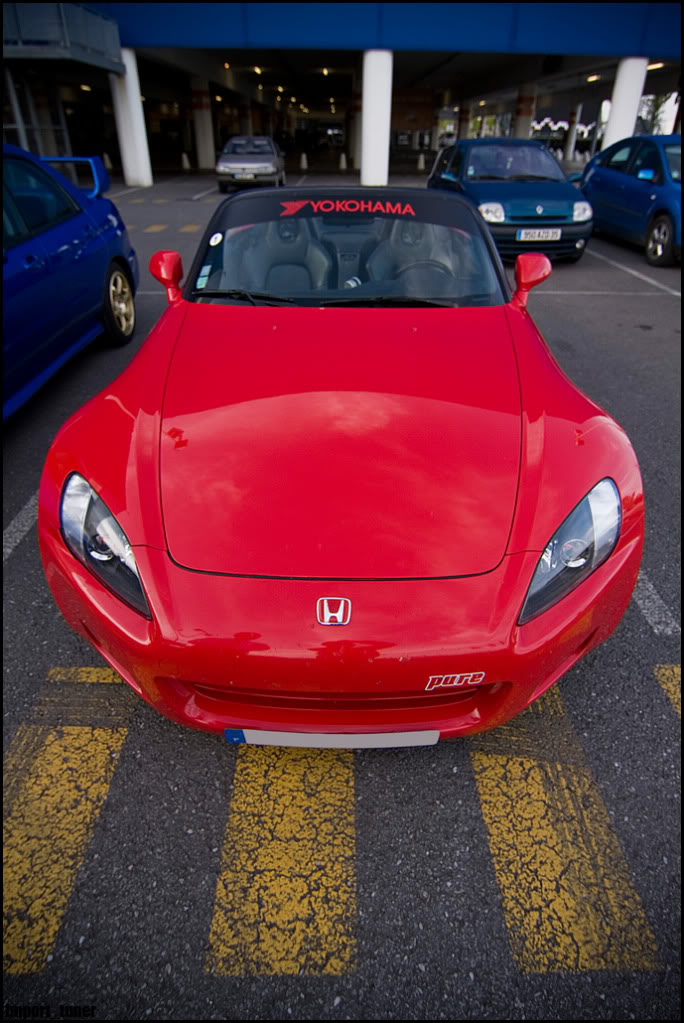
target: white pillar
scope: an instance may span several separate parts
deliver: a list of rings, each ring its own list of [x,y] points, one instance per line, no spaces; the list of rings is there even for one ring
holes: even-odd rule
[[[648,58],[623,58],[619,63],[611,98],[611,110],[601,144],[602,150],[616,142],[633,135],[640,102],[647,72]]]
[[[568,132],[565,144],[564,152],[563,156],[565,161],[573,161],[576,143],[577,129],[577,125],[582,113],[583,103],[576,103],[573,107],[570,114]]]
[[[384,50],[365,51],[363,57],[362,147],[361,158],[361,186],[380,186],[388,184],[391,115],[393,52]]]
[[[362,101],[360,93],[355,92],[353,95],[353,108],[352,106],[353,118],[352,123],[353,167],[356,171],[361,169],[362,125]]]
[[[532,127],[532,123],[535,117],[536,107],[537,87],[536,83],[527,83],[520,86],[517,103],[513,133],[514,138],[526,139],[530,138]]]
[[[460,105],[459,116],[458,133],[457,135],[458,139],[468,139],[471,124],[472,110],[469,104],[467,104],[461,101]]]
[[[152,185],[153,181],[142,102],[141,98],[136,56],[134,50],[122,47],[121,58],[125,68],[125,75],[110,73],[109,76],[117,133],[125,182],[128,187],[147,187]]]
[[[216,162],[216,154],[209,87],[209,83],[206,79],[192,78],[192,101],[196,148],[197,165],[200,170],[214,169]]]

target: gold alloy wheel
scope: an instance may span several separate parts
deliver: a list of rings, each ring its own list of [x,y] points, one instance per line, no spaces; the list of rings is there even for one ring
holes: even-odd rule
[[[111,312],[117,327],[124,336],[130,336],[134,330],[135,322],[135,311],[132,290],[126,275],[121,270],[116,270],[112,275],[109,282],[109,300]]]

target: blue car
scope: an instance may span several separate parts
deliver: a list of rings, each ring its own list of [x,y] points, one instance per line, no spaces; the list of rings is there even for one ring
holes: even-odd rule
[[[88,194],[44,161],[12,145],[3,145],[3,351],[4,373],[3,420],[17,410],[66,362],[103,332],[113,345],[123,345],[131,340],[135,326],[134,294],[139,280],[138,263],[124,224],[114,204],[101,196],[110,184],[105,170],[99,158],[68,161],[90,163],[95,184]]]
[[[681,135],[640,136],[622,140],[604,150],[586,166],[579,185],[593,208],[595,229],[644,247],[647,263],[656,266],[670,265],[677,259],[681,259]]]
[[[428,187],[454,191],[466,197],[476,206],[487,223],[501,257],[511,261],[522,253],[530,251],[542,252],[551,259],[563,259],[574,262],[581,258],[592,231],[592,207],[570,182],[559,164],[541,142],[506,138],[462,139],[439,154],[428,180]]]

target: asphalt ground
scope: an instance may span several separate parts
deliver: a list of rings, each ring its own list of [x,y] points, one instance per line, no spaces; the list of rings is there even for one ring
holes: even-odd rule
[[[36,546],[34,498],[47,448],[63,420],[124,369],[165,306],[165,295],[145,269],[157,248],[178,249],[186,267],[220,195],[208,177],[177,176],[140,191],[112,188],[143,267],[136,338],[125,350],[91,347],[62,371],[4,427],[4,538],[5,1018],[71,1017],[112,1019],[676,1019],[680,1008],[680,270],[649,268],[638,250],[595,237],[579,265],[560,265],[530,296],[529,309],[566,374],[626,427],[640,460],[647,498],[647,543],[638,590],[615,636],[568,673],[548,696],[511,724],[481,737],[420,749],[353,752],[235,749],[218,738],[176,727],[139,701],[63,622],[46,587]],[[340,182],[302,173],[288,183]],[[424,179],[406,177],[390,182],[419,186]]]

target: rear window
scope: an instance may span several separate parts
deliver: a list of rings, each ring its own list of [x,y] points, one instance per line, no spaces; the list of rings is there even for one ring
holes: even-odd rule
[[[677,182],[681,182],[681,144],[672,144],[664,147],[666,157],[672,178]]]
[[[288,198],[251,196],[227,201],[213,220],[189,277],[186,298],[202,302],[279,302],[298,305],[432,304],[449,306],[494,305],[505,302],[498,258],[469,205],[461,199],[420,191],[396,193],[372,189],[331,194],[291,191]]]

